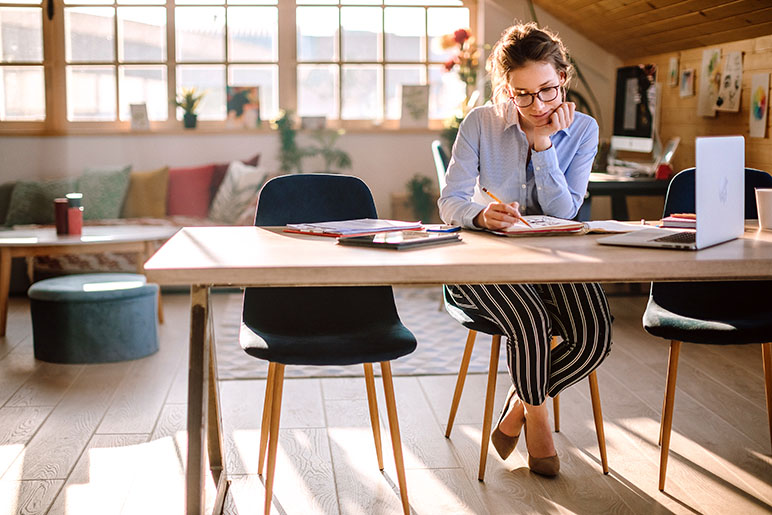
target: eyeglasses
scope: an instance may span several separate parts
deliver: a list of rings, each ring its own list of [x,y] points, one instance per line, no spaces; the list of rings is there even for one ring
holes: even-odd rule
[[[516,105],[521,108],[528,107],[533,104],[535,97],[539,97],[539,100],[546,103],[554,100],[558,95],[561,86],[557,85],[540,89],[537,93],[530,93],[524,92],[516,95],[511,98]]]

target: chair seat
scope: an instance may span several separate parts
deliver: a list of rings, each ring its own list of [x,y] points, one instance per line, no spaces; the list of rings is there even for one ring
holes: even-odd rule
[[[649,301],[643,317],[643,324],[646,331],[653,335],[667,339],[700,344],[747,344],[768,342],[772,331],[772,281],[741,281],[737,282],[675,283],[654,283]]]
[[[353,332],[339,332],[328,334],[275,334],[262,331],[259,336],[242,322],[239,340],[244,351],[254,357],[284,364],[301,365],[346,365],[390,361],[413,352],[416,347],[416,340],[412,333],[401,323],[376,326]]]

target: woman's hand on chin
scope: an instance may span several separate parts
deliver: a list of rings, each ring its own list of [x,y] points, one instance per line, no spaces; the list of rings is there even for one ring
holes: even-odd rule
[[[571,102],[563,102],[554,110],[548,118],[547,122],[542,125],[534,127],[534,136],[533,149],[538,152],[546,150],[552,145],[551,141],[549,137],[558,131],[569,127],[573,121],[575,109],[575,103]]]

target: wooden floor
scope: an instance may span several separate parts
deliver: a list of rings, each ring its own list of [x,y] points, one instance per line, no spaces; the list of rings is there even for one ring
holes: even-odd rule
[[[667,488],[663,494],[657,490],[658,451],[657,440],[667,358],[667,344],[642,332],[640,321],[646,297],[611,297],[615,317],[613,351],[598,371],[611,473],[605,477],[601,472],[586,380],[561,395],[561,432],[554,436],[562,464],[559,479],[543,479],[528,472],[523,441],[505,463],[491,449],[485,484],[476,479],[485,376],[469,376],[451,440],[443,437],[455,376],[396,377],[395,381],[411,509],[417,514],[450,513],[769,513],[772,509],[772,469],[759,346],[715,347],[684,345],[681,356]],[[183,514],[183,484],[188,314],[188,295],[167,294],[160,352],[149,358],[127,363],[85,366],[49,364],[33,360],[31,327],[26,299],[12,299],[7,337],[0,340],[0,514]],[[319,513],[372,514],[400,512],[380,380],[378,384],[386,471],[378,472],[368,419],[364,382],[361,378],[286,379],[274,501],[274,513],[301,514]],[[226,512],[243,515],[263,512],[263,485],[256,472],[264,380],[221,382],[227,461],[232,482]],[[501,404],[509,382],[507,375],[499,375],[496,406]],[[488,338],[481,338],[475,351],[488,353]],[[225,305],[225,295],[213,295],[216,311]]]

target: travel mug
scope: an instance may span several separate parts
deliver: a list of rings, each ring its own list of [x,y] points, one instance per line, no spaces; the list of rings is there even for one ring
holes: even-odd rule
[[[82,193],[70,193],[66,195],[68,201],[67,218],[68,230],[68,234],[73,235],[81,235],[82,233],[83,218]]]

